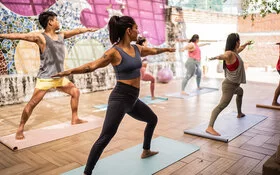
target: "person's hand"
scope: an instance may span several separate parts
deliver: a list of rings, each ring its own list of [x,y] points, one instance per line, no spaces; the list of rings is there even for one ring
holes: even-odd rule
[[[87,28],[87,31],[90,32],[94,32],[100,29],[98,28]]]
[[[71,74],[70,71],[62,71],[64,72],[60,72],[56,74],[51,76],[52,78],[59,77],[67,76]]]
[[[216,60],[218,58],[214,57],[211,57],[207,59],[211,61],[213,60]]]
[[[177,50],[174,48],[169,48],[169,50],[167,51],[171,52],[175,52]]]
[[[248,42],[247,40],[247,45],[255,44],[254,43],[254,41],[253,40],[249,40]]]

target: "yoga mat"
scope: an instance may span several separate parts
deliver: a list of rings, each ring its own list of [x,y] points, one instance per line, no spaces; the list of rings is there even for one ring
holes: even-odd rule
[[[145,159],[141,159],[140,156],[142,152],[143,148],[142,149],[142,144],[132,147],[110,156],[102,159],[98,161],[93,172],[94,175],[151,175],[189,155],[198,150],[199,150],[199,146],[188,144],[167,138],[163,137],[159,137],[152,140],[151,150],[159,151],[159,154]],[[85,166],[80,167],[62,174],[63,175],[79,175],[83,174]]]
[[[184,130],[184,133],[198,136],[205,137],[211,139],[218,140],[224,142],[228,142],[232,140],[255,125],[267,118],[266,116],[250,114],[246,114],[246,116],[241,118],[237,118],[237,113],[231,112],[233,113],[226,114],[218,117],[214,125],[214,129],[222,135],[220,136],[215,136],[205,132],[208,126],[208,122],[203,123],[199,125],[194,128],[186,130]]]
[[[280,106],[266,105],[260,104],[256,104],[256,107],[265,108],[269,109],[273,109],[280,110]]]
[[[168,98],[164,97],[155,97],[154,101],[153,99],[152,101],[151,96],[146,96],[141,98],[140,99],[140,100],[148,105],[149,104],[153,104],[161,102],[168,100]],[[107,106],[109,105],[106,104],[103,104],[99,105],[93,105],[95,106],[93,107],[98,109],[93,111],[95,112],[108,110],[107,109]]]
[[[141,101],[147,104],[153,104],[161,102],[166,101],[169,99],[165,97],[155,97],[154,101],[153,99],[152,101],[151,96],[146,96],[139,99],[141,100]]]
[[[73,125],[72,126],[70,122],[67,122],[50,126],[42,128],[31,130],[29,130],[24,132],[25,138],[21,140],[16,140],[15,138],[15,134],[8,135],[6,136],[0,137],[0,142],[8,147],[12,150],[17,150],[26,148],[37,145],[55,140],[76,134],[83,132],[100,127],[102,126],[103,122],[104,119],[98,117],[91,116],[82,118],[81,119],[89,121],[87,123],[77,124],[78,125]]]
[[[164,96],[172,97],[176,98],[185,99],[192,97],[197,96],[201,94],[209,93],[212,92],[220,90],[216,88],[205,87],[201,87],[201,89],[197,89],[190,92],[185,92],[189,95],[182,95],[181,92],[169,93]]]

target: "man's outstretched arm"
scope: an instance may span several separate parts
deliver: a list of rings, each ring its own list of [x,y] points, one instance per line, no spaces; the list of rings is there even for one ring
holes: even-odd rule
[[[64,37],[64,39],[66,39],[76,35],[81,34],[88,32],[94,32],[98,30],[98,28],[78,28],[76,29],[67,31],[63,31],[60,33],[63,33]]]

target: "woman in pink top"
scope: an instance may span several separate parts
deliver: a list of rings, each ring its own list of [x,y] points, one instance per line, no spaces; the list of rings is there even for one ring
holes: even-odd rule
[[[273,100],[272,105],[276,106],[280,106],[280,105],[277,101],[278,98],[280,94],[280,80],[277,88],[276,88]],[[277,63],[276,68],[279,74],[280,74],[280,43],[276,43],[279,45],[279,58]]]
[[[150,73],[146,72],[146,68],[148,63],[146,58],[145,57],[142,61],[142,66],[140,71],[141,73],[141,80],[146,81],[150,81],[151,83],[150,82],[150,87],[151,97],[153,101],[155,98],[154,94],[155,84],[155,78]],[[138,39],[136,43],[137,44],[138,44],[145,47],[147,46],[147,41],[145,37],[138,37]]]
[[[180,51],[188,50],[188,53],[189,57],[186,63],[185,64],[187,71],[186,75],[182,82],[181,90],[181,94],[187,95],[186,91],[185,93],[185,88],[189,80],[196,74],[196,80],[198,89],[200,89],[201,73],[200,65],[201,55],[201,51],[199,47],[200,46],[208,45],[208,43],[198,45],[199,39],[199,35],[196,34],[195,33],[189,41],[188,45],[181,49]]]

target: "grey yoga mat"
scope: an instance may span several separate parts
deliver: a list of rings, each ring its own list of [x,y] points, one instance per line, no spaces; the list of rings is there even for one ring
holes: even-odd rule
[[[208,122],[203,123],[191,129],[184,130],[184,133],[203,137],[207,138],[221,141],[226,142],[228,142],[232,140],[244,132],[260,122],[266,119],[267,118],[266,116],[251,114],[246,114],[246,116],[242,118],[237,118],[237,113],[231,112],[233,113],[226,114],[218,117],[215,123],[214,128],[215,130],[221,134],[221,136],[215,136],[205,132],[205,131],[208,126]]]

